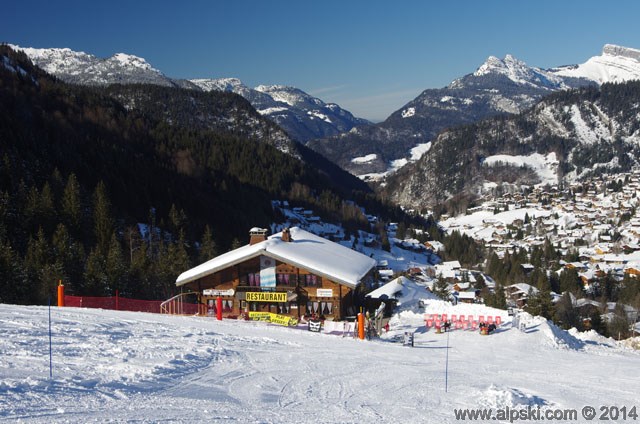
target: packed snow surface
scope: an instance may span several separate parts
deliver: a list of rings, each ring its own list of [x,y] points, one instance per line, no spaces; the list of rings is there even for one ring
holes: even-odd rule
[[[635,371],[640,363],[638,352],[612,342],[592,341],[593,335],[579,338],[536,317],[528,317],[525,332],[510,328],[507,322],[489,337],[461,329],[443,335],[424,330],[423,313],[489,314],[495,312],[481,305],[456,305],[434,300],[424,291],[425,308],[407,308],[392,318],[389,332],[372,341],[360,341],[347,336],[308,332],[303,328],[285,328],[262,323],[91,309],[51,308],[53,378],[49,378],[48,312],[46,307],[0,305],[0,421],[45,423],[58,422],[194,422],[289,423],[313,422],[334,423],[395,422],[454,423],[454,408],[497,408],[536,405],[554,408],[581,408],[586,405],[637,405],[640,382]],[[414,348],[402,346],[403,332],[415,332]],[[416,285],[407,288],[411,298],[422,297]],[[445,392],[445,369],[448,351],[447,388]]]

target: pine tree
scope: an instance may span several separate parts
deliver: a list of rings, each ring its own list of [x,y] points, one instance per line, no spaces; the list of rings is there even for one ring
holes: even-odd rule
[[[609,334],[613,337],[619,340],[627,338],[631,335],[630,328],[630,322],[625,311],[624,307],[621,303],[617,303],[615,308],[613,317],[607,326]]]
[[[108,293],[111,295],[115,295],[116,291],[126,294],[126,272],[127,268],[124,259],[121,246],[116,237],[115,233],[113,233],[111,238],[108,252],[105,263],[105,272],[107,281]]]
[[[565,268],[560,275],[559,284],[560,291],[563,292],[569,291],[571,292],[582,291],[582,281],[578,274],[577,270],[572,268]]]
[[[106,256],[109,250],[109,247],[114,229],[114,224],[111,212],[111,205],[106,190],[106,185],[101,181],[97,186],[94,193],[94,233],[96,240],[96,247],[99,254]]]
[[[599,312],[595,311],[590,315],[589,320],[591,329],[606,337],[609,337],[608,329],[606,324],[603,320]]]
[[[0,303],[24,303],[28,301],[29,297],[29,289],[23,264],[19,256],[14,250],[8,242],[4,242],[0,237]]]
[[[233,239],[231,245],[231,250],[234,250],[239,248],[243,246],[243,245],[237,237]]]
[[[94,248],[90,253],[87,259],[85,267],[84,278],[86,286],[86,294],[93,296],[103,296],[108,294],[108,285],[109,283],[106,272],[106,266],[105,255],[101,254],[97,248]]]
[[[536,293],[535,294],[532,288],[529,291],[525,310],[533,315],[538,315],[551,320],[553,313],[553,305],[549,286],[545,286]]]
[[[582,324],[577,310],[574,306],[570,292],[565,292],[559,301],[555,304],[553,317],[555,323],[567,330],[574,327],[582,331]]]
[[[199,251],[198,258],[199,263],[203,263],[217,256],[218,254],[217,250],[217,246],[215,242],[209,225],[206,225],[202,238]]]
[[[400,240],[404,240],[406,236],[406,224],[405,226],[404,222],[399,222],[397,226],[396,233],[396,238]]]
[[[131,252],[131,261],[128,273],[132,284],[129,285],[128,289],[131,297],[141,299],[156,299],[157,281],[156,271],[148,254],[147,245],[143,243],[136,249]]]
[[[444,300],[449,300],[450,294],[449,286],[445,279],[440,275],[433,286],[433,293],[440,298]]]
[[[72,235],[77,238],[81,233],[82,211],[80,192],[80,188],[76,176],[72,173],[68,177],[66,185],[63,192],[62,201],[62,214],[63,220]]]
[[[56,219],[54,196],[49,183],[45,183],[40,193],[38,208],[39,218],[39,222],[45,230],[45,234],[50,235],[52,234],[54,227],[54,223]]]
[[[178,209],[173,203],[170,208],[169,217],[170,223],[169,230],[173,235],[175,239],[179,238],[184,237],[186,233],[187,219],[185,212],[181,209]]]
[[[60,279],[62,272],[52,261],[51,250],[50,246],[45,236],[43,228],[39,228],[36,239],[30,237],[25,262],[25,266],[30,283],[28,300],[26,298],[26,303],[44,304],[47,302],[47,298],[53,294],[57,281]]]
[[[495,288],[495,298],[493,307],[506,310],[507,308],[506,296],[505,293],[504,288],[501,284],[497,284]]]
[[[486,285],[484,277],[481,273],[478,273],[475,278],[474,288],[477,290],[481,290],[486,287]]]

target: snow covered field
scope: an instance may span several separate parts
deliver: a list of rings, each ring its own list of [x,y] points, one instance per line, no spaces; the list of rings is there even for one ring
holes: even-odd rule
[[[424,330],[421,310],[405,302],[405,310],[392,318],[390,331],[377,341],[364,341],[253,322],[217,321],[207,318],[167,316],[141,313],[72,308],[52,308],[53,352],[53,379],[49,379],[48,311],[46,307],[0,305],[0,422],[251,422],[268,423],[455,422],[454,408],[541,406],[556,408],[581,408],[586,405],[638,406],[640,353],[597,335],[561,331],[539,318],[530,318],[526,333],[510,327],[508,323],[491,336],[461,330],[448,333],[448,392],[444,392],[447,335]],[[488,314],[496,312],[477,304],[455,307],[440,301],[428,300],[424,313]],[[402,346],[404,331],[415,331],[415,348]]]

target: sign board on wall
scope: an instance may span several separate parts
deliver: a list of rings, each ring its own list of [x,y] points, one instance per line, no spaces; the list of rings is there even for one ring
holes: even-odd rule
[[[317,297],[333,297],[333,290],[331,289],[317,289],[316,294]]]
[[[245,300],[249,302],[269,302],[278,303],[287,302],[287,292],[246,292]]]
[[[235,292],[234,289],[223,290],[209,289],[205,289],[207,290],[203,290],[203,295],[206,296],[234,296]]]

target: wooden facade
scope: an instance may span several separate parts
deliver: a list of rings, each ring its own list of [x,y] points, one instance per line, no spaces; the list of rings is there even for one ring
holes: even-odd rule
[[[217,296],[221,297],[224,317],[233,318],[248,312],[269,312],[298,318],[311,315],[321,316],[328,319],[339,320],[356,314],[356,310],[364,293],[364,286],[358,286],[354,289],[338,283],[311,271],[275,259],[276,288],[260,287],[260,257],[254,257],[189,283],[185,287],[194,291],[203,293],[202,302],[207,305],[209,312],[214,315]],[[287,293],[287,300],[275,302],[247,300],[247,293],[273,293]],[[365,280],[373,281],[374,270]]]
[[[374,284],[376,273],[376,260],[339,244],[298,228],[286,229],[266,239],[266,230],[255,227],[250,230],[250,244],[216,257],[181,274],[175,284],[184,290],[201,293],[201,302],[207,305],[208,313],[216,315],[218,296],[222,302],[222,315],[229,318],[264,313],[283,315],[299,319],[303,317],[323,317],[327,319],[339,320],[355,315],[359,307],[364,305],[364,295]]]

